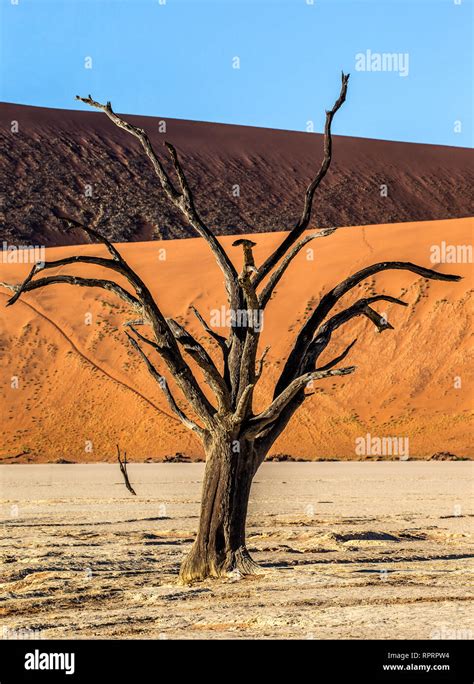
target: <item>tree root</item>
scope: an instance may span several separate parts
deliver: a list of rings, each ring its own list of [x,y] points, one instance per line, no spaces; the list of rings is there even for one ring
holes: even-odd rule
[[[234,551],[230,551],[226,554],[225,558],[220,561],[214,558],[206,558],[199,547],[193,546],[190,552],[183,562],[181,566],[178,580],[180,584],[189,584],[209,579],[214,579],[226,577],[243,577],[261,575],[265,571],[251,557],[246,547],[242,546]]]
[[[239,574],[242,576],[254,576],[263,574],[264,572],[257,562],[253,560],[245,546],[243,546],[232,553],[230,568],[225,572],[233,574]]]

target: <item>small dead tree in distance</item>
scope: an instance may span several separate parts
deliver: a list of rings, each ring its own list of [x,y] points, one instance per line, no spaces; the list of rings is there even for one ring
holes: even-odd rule
[[[126,452],[124,452],[123,461],[121,458],[120,448],[116,444],[117,452],[117,458],[119,465],[121,474],[122,474],[126,488],[133,495],[137,495],[129,480],[127,465],[128,465],[127,459]]]
[[[164,315],[146,285],[113,245],[97,230],[102,220],[100,214],[91,227],[67,218],[68,225],[82,228],[90,237],[103,243],[112,257],[74,256],[36,265],[21,285],[8,285],[15,293],[7,303],[11,306],[25,293],[53,284],[65,284],[106,289],[113,292],[139,313],[140,319],[128,323],[128,339],[164,393],[172,410],[187,428],[195,432],[202,442],[206,457],[200,517],[196,539],[180,570],[180,579],[184,582],[220,576],[235,569],[244,575],[258,573],[258,567],[246,550],[245,531],[247,509],[252,479],[269,450],[307,396],[305,389],[310,381],[350,374],[355,370],[354,366],[336,367],[349,353],[355,341],[335,358],[321,366],[318,361],[336,329],[358,316],[365,316],[380,332],[393,327],[371,306],[379,300],[405,306],[402,300],[382,294],[360,299],[346,309],[331,315],[332,310],[342,297],[365,279],[386,270],[402,269],[433,280],[458,281],[460,276],[442,274],[410,262],[388,261],[370,265],[351,275],[325,293],[300,330],[278,380],[271,403],[257,415],[253,411],[253,394],[262,372],[264,353],[257,359],[260,331],[254,324],[255,314],[263,312],[274,290],[293,259],[309,241],[331,234],[335,229],[325,229],[301,237],[310,224],[314,194],[329,168],[332,154],[331,124],[334,116],[345,100],[349,76],[343,73],[340,94],[332,109],[326,112],[323,159],[320,168],[307,188],[301,217],[273,253],[257,269],[253,257],[251,240],[236,240],[244,250],[244,267],[239,273],[225,250],[201,218],[175,148],[165,142],[177,177],[171,180],[144,130],[127,122],[114,112],[110,103],[101,104],[90,97],[76,99],[104,112],[113,123],[138,139],[153,167],[165,195],[209,246],[223,275],[230,312],[248,312],[245,326],[232,321],[227,338],[212,329],[198,310],[192,309],[207,333],[219,347],[222,360],[216,364],[210,354],[182,325]],[[35,279],[39,272],[79,263],[93,264],[123,276],[129,284],[128,290],[112,280],[58,274]],[[181,408],[155,365],[154,355],[161,358],[187,403],[186,412]],[[182,351],[194,361],[212,391],[212,402],[207,398]],[[138,323],[149,329],[147,335],[137,331]]]

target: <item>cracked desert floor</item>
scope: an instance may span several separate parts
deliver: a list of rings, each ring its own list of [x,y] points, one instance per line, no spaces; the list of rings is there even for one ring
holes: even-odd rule
[[[472,536],[472,462],[373,462],[266,463],[258,470],[252,489],[248,526],[248,547],[264,571],[260,577],[243,579],[235,576],[185,587],[177,584],[178,568],[196,532],[203,464],[130,464],[129,473],[138,496],[133,497],[126,491],[117,466],[110,464],[66,465],[4,465],[0,467],[3,529],[0,598],[2,638],[14,638],[23,630],[38,630],[42,638],[233,638],[321,638],[469,638],[473,637]]]

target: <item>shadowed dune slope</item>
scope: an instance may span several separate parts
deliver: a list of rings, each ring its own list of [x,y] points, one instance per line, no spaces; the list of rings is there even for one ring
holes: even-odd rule
[[[96,211],[98,202],[103,201],[113,219],[108,227],[108,237],[116,241],[144,241],[159,238],[195,237],[193,232],[165,199],[151,166],[137,140],[113,125],[103,113],[47,109],[2,103],[0,107],[0,185],[5,189],[0,226],[0,241],[54,246],[86,242],[81,232],[67,231],[51,211],[55,209],[67,216],[88,216]],[[166,139],[176,145],[202,216],[217,234],[281,231],[289,229],[301,214],[304,192],[322,159],[322,135],[316,134],[149,117],[129,116],[129,121],[146,129],[165,166],[169,164],[163,143]],[[331,169],[317,193],[315,218],[320,226],[376,224],[473,216],[474,153],[469,149],[335,136]],[[324,124],[322,114],[315,127]]]

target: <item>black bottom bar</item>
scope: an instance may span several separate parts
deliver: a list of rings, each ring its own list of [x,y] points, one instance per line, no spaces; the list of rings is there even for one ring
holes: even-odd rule
[[[266,681],[272,672],[293,672],[292,680],[311,673],[311,682],[360,680],[364,682],[451,682],[472,684],[474,680],[472,662],[473,644],[469,641],[315,641],[181,641],[161,640],[153,641],[11,640],[0,642],[0,684],[14,684],[33,682],[82,682],[130,682],[136,684],[167,679],[174,674],[181,680],[187,675],[219,679],[220,662],[225,658],[225,663],[235,673],[260,666]]]

